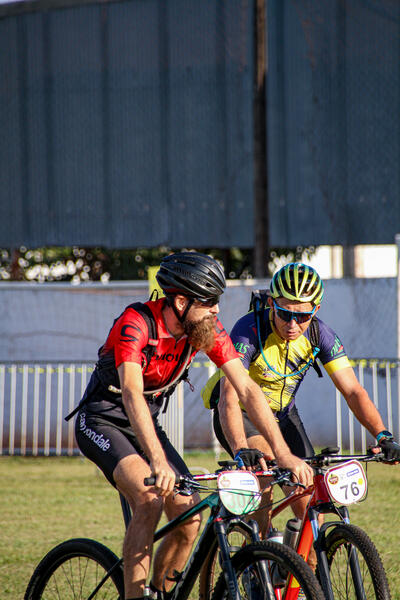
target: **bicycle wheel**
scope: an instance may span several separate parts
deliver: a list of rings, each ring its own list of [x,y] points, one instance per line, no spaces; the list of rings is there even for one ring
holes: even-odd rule
[[[93,597],[97,600],[115,600],[124,598],[123,570],[118,558],[112,551],[98,542],[88,539],[71,539],[56,546],[43,558],[35,570],[28,585],[25,595],[25,600],[67,600],[71,599],[78,600],[87,599],[95,591],[97,586],[101,585],[97,592]],[[110,576],[101,584],[103,579],[110,570]]]
[[[236,553],[232,559],[232,564],[236,574],[241,598],[256,600],[289,600],[294,592],[298,592],[298,585],[301,589],[297,597],[307,600],[324,600],[323,593],[315,576],[310,568],[294,550],[285,545],[273,542],[262,541],[247,545]],[[224,572],[219,578],[215,588],[212,600],[220,600],[226,598],[228,594]],[[263,573],[265,568],[268,569],[273,586],[269,587]],[[296,581],[291,580],[293,586],[289,587],[290,575],[293,575]],[[280,581],[276,582],[275,575],[278,571],[280,575]]]
[[[211,549],[201,569],[199,579],[199,596],[200,600],[209,600],[211,599],[217,582],[222,571],[221,566],[219,552],[219,548],[216,538],[215,542]],[[227,535],[228,542],[231,554],[235,553],[245,545],[251,543],[251,537],[247,530],[238,523],[231,528]]]
[[[374,544],[365,532],[357,526],[345,524],[338,524],[328,534],[326,540],[326,550],[330,573],[330,579],[335,600],[357,600],[366,598],[368,600],[390,600],[390,591],[384,568],[377,550]],[[357,560],[359,568],[357,568]]]

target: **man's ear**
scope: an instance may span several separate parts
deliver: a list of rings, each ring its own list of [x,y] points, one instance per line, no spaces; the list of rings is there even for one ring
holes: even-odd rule
[[[268,295],[267,299],[268,305],[271,307],[269,308],[273,308],[273,299],[269,296]]]
[[[176,295],[174,298],[174,303],[177,310],[181,313],[186,308],[188,301],[188,300],[185,296],[181,295]]]

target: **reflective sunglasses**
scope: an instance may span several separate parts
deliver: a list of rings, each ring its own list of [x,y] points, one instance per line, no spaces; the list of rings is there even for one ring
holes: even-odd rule
[[[293,318],[298,324],[304,323],[311,319],[316,310],[316,305],[311,312],[298,312],[290,311],[284,308],[283,308],[276,304],[275,300],[273,300],[274,307],[276,311],[279,318],[286,322],[290,322]]]
[[[200,303],[203,306],[208,307],[212,307],[219,303],[220,299],[219,296],[215,296],[207,299],[196,298],[196,301]]]

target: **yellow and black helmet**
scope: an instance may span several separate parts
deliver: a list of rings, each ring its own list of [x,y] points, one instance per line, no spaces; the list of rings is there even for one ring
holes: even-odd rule
[[[276,272],[271,280],[270,289],[270,294],[272,298],[284,297],[291,300],[299,302],[310,302],[318,306],[322,300],[324,292],[323,282],[317,272],[311,267],[302,263],[289,263]]]

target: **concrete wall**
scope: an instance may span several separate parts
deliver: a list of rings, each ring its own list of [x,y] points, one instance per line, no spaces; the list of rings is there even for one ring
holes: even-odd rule
[[[93,284],[74,286],[63,284],[0,284],[0,362],[46,360],[65,362],[76,360],[95,362],[98,348],[103,343],[114,318],[119,315],[127,304],[148,299],[147,283],[142,282],[103,285]],[[378,279],[326,280],[325,285],[326,293],[319,316],[336,330],[350,357],[379,358],[394,358],[397,354],[396,278]],[[315,444],[336,443],[336,419],[335,390],[327,374],[320,380],[312,369],[308,374],[298,394],[298,406],[307,430]],[[185,383],[185,445],[190,448],[211,445],[210,413],[202,405],[200,391],[207,378],[207,369],[200,365],[208,358],[201,354],[197,366],[191,370],[190,378],[196,390],[192,393]],[[230,282],[221,302],[221,319],[228,332],[242,314],[247,311],[251,289],[265,286],[265,282],[252,281]],[[386,378],[378,376],[377,396],[382,414],[386,419]],[[365,385],[372,396],[373,391],[370,369],[365,374]],[[392,397],[397,400],[397,369],[393,372]],[[345,440],[347,438],[347,413],[343,412]],[[395,424],[399,420],[395,412]]]

